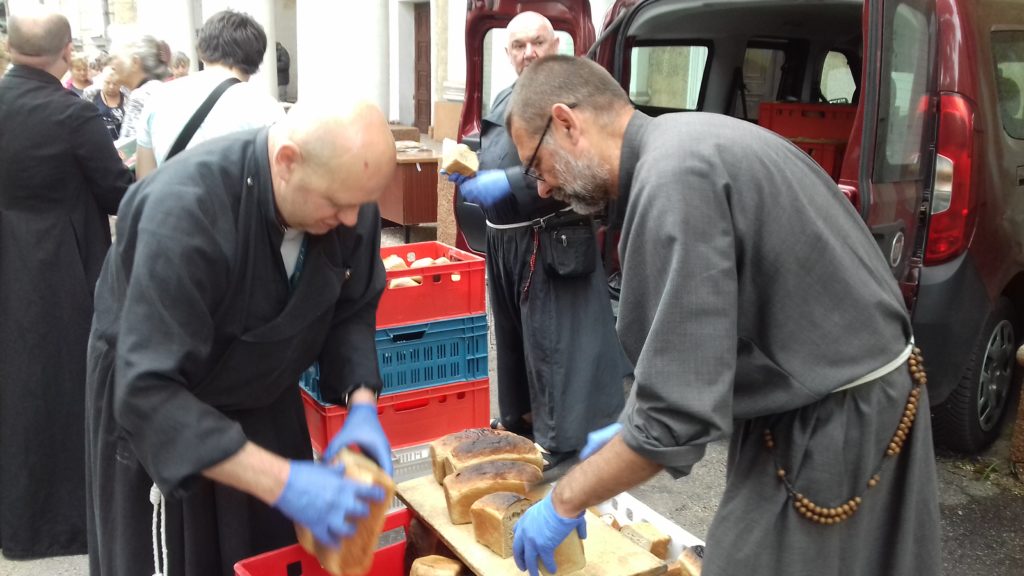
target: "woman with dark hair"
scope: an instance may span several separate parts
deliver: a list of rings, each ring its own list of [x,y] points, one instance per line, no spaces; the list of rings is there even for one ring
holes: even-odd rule
[[[148,35],[120,46],[114,51],[112,65],[122,83],[132,91],[125,105],[125,114],[121,129],[121,138],[135,137],[138,127],[138,121],[149,98],[163,86],[163,81],[171,75],[169,64],[171,60],[171,52],[169,46],[164,42]]]
[[[223,85],[228,85],[187,143],[188,148],[211,138],[245,129],[266,126],[283,117],[284,111],[278,102],[260,86],[251,85],[246,81],[258,71],[267,48],[267,38],[262,26],[248,14],[228,10],[212,15],[199,31],[197,49],[204,66],[203,70],[167,84],[148,106],[138,124],[136,176],[141,179],[165,161],[171,148],[190,119],[214,91]]]

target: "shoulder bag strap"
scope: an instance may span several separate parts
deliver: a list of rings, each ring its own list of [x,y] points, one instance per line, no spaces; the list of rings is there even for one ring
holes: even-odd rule
[[[215,88],[190,119],[181,132],[168,152],[165,161],[168,160],[180,152],[186,147],[211,110],[224,92],[233,85],[242,82],[237,78],[232,77],[225,80]]]

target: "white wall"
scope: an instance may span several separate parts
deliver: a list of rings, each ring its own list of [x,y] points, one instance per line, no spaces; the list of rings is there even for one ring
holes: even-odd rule
[[[390,51],[389,74],[389,100],[391,113],[389,119],[409,126],[414,122],[415,110],[414,96],[415,90],[415,8],[416,0],[391,0],[389,7],[389,47]]]
[[[389,65],[388,0],[338,0],[334,1],[312,0],[298,0],[296,15],[298,64],[299,100],[309,93],[315,96],[335,95],[339,98],[367,100],[375,104],[389,117]]]

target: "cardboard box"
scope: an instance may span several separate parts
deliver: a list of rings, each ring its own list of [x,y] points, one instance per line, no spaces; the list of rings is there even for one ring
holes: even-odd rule
[[[458,140],[458,130],[463,106],[462,102],[442,101],[435,102],[433,123],[432,126],[432,138],[439,141],[448,138]]]
[[[420,142],[420,133],[417,127],[397,124],[390,125],[392,135],[395,141],[411,141]]]

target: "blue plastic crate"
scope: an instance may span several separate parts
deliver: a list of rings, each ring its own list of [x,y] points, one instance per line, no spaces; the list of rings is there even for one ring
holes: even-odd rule
[[[376,345],[379,368],[384,382],[382,394],[387,394],[419,389],[441,384],[481,379],[488,376],[488,366],[487,319],[485,314],[459,318],[385,328],[376,331]],[[322,400],[319,384],[320,377],[318,364],[314,363],[300,376],[300,385],[318,400]]]
[[[376,331],[377,356],[384,385],[382,394],[419,389],[439,384],[480,379],[488,376],[487,315],[476,315],[467,317],[381,329]]]

